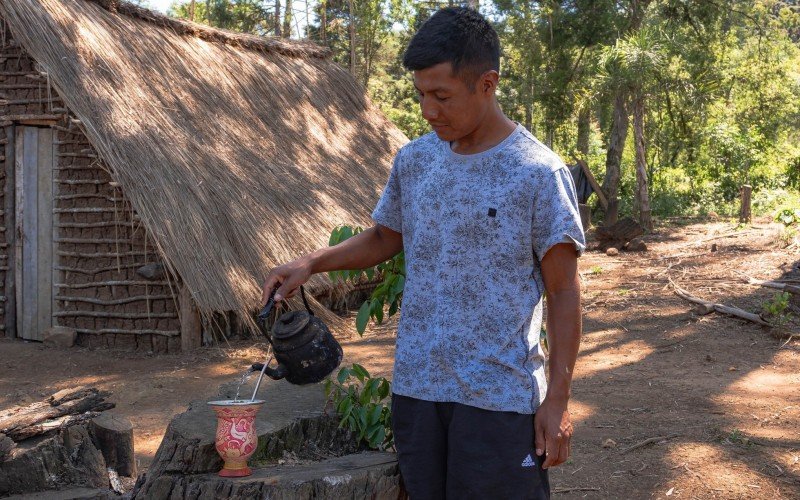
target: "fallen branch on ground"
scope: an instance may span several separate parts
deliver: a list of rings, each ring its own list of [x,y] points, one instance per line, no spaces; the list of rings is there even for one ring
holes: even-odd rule
[[[748,284],[754,285],[758,285],[764,287],[775,289],[787,292],[794,294],[800,294],[800,286],[774,281],[759,280],[748,276],[747,280]]]
[[[575,487],[573,488],[557,488],[552,490],[552,493],[565,493],[575,491],[601,491],[600,488],[594,487]]]
[[[679,434],[672,434],[667,436],[658,436],[649,438],[639,442],[625,449],[621,450],[620,454],[625,454],[648,445],[662,441],[672,439],[679,436]]]
[[[762,319],[759,315],[731,306],[716,303],[701,299],[690,294],[685,290],[679,287],[670,279],[672,285],[676,294],[687,301],[701,305],[703,309],[701,313],[706,314],[715,311],[720,313],[737,317],[765,326],[774,326]]]

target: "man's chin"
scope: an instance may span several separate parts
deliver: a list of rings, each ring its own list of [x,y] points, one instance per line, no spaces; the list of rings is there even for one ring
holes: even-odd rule
[[[458,139],[455,134],[453,130],[448,127],[433,127],[433,130],[436,134],[439,139],[443,141],[450,142]]]

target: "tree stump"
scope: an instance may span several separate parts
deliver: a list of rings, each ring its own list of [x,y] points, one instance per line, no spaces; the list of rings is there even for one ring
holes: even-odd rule
[[[134,451],[133,426],[129,419],[108,413],[103,413],[91,421],[91,427],[96,444],[102,453],[107,466],[121,475],[131,477],[136,477],[136,468]]]
[[[752,186],[744,184],[740,189],[740,207],[739,222],[743,223],[747,223],[751,221],[751,202]]]
[[[51,436],[40,436],[20,442],[11,452],[5,461],[0,462],[0,497],[51,490],[60,490],[74,486],[108,489],[108,475],[102,454],[94,445],[87,429],[87,424],[79,424],[59,431]]]
[[[148,488],[134,491],[134,499],[144,498],[156,500],[178,498],[223,498],[231,500],[246,500],[259,498],[278,499],[309,499],[314,498],[329,499],[366,498],[380,500],[396,500],[408,498],[401,486],[400,475],[395,453],[370,451],[322,460],[317,462],[267,466],[253,469],[253,474],[248,477],[232,479],[219,477],[216,473],[186,475],[180,474],[165,475],[150,483]]]
[[[619,250],[636,237],[640,236],[644,233],[644,229],[633,218],[626,217],[609,226],[604,226],[597,229],[596,236],[599,243],[599,249],[605,251],[612,247]]]

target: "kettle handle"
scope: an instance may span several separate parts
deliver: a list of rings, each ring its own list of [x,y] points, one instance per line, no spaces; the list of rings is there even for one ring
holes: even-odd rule
[[[260,322],[265,323],[271,311],[275,304],[274,297],[278,287],[276,286],[271,292],[267,302],[257,317]],[[314,314],[310,307],[306,296],[305,289],[303,285],[301,285],[300,288],[302,300],[306,309],[311,316],[314,316]]]

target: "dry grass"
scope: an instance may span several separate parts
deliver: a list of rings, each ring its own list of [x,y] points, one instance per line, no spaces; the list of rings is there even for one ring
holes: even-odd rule
[[[202,311],[234,310],[246,321],[260,300],[260,283],[269,268],[324,245],[333,226],[343,223],[369,224],[369,214],[387,178],[394,152],[407,140],[366,98],[363,90],[345,70],[323,57],[325,50],[307,44],[237,35],[167,18],[128,4],[103,2],[105,7],[87,0],[3,0],[0,9],[15,37],[48,73],[50,81],[76,116],[152,235],[169,268],[184,280]],[[312,285],[325,287],[321,276]]]

